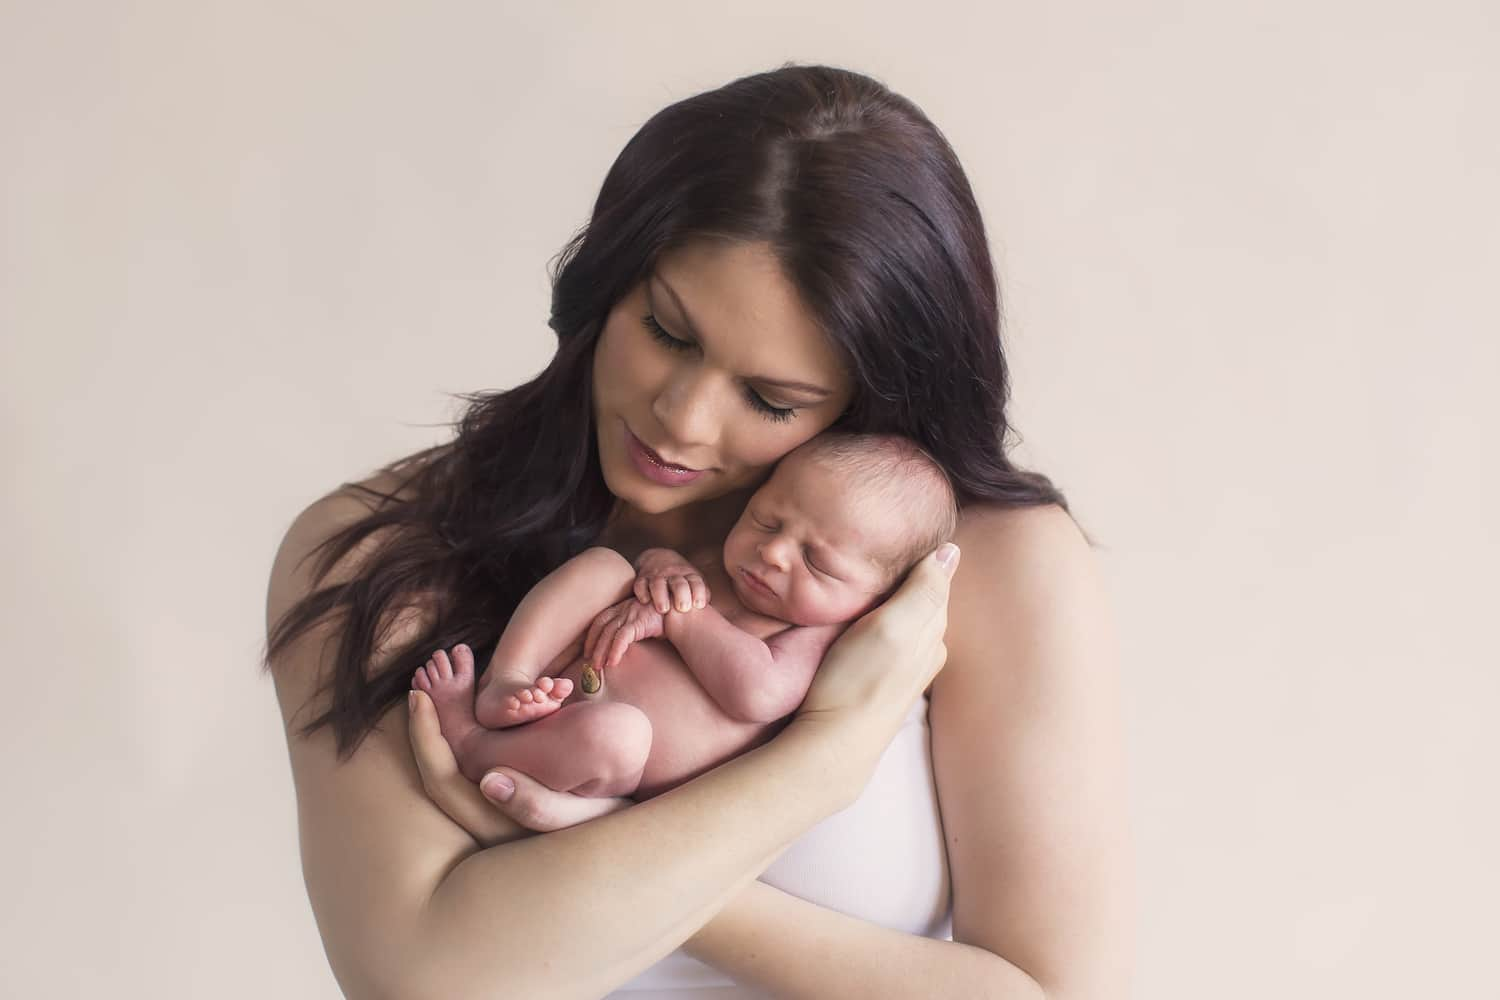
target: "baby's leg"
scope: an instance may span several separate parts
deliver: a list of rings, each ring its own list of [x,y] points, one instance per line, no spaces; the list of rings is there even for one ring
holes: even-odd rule
[[[498,766],[514,767],[553,789],[588,796],[628,795],[636,790],[649,753],[652,734],[648,718],[636,707],[621,703],[577,703],[557,709],[548,717],[527,725],[495,731],[478,724],[473,709],[473,673],[448,672],[447,676],[433,668],[423,689],[434,699],[443,735],[454,751],[461,772],[476,783],[488,770]]]
[[[578,643],[597,613],[630,595],[636,574],[630,562],[612,550],[597,546],[580,553],[539,582],[518,605],[498,643],[480,685],[473,711],[481,725],[497,728],[529,721],[550,713],[571,690],[571,681],[551,678],[552,688],[543,687],[543,672],[569,647]],[[538,688],[551,697],[536,701],[534,697]]]
[[[440,649],[413,676],[412,687],[424,691],[433,698],[443,734],[457,752],[459,737],[478,724],[475,709],[473,655],[467,645],[454,646],[451,657]],[[515,725],[548,715],[560,708],[572,690],[572,682],[566,678],[538,677],[533,685],[515,688],[506,709],[508,720],[504,725]]]
[[[489,730],[477,727],[471,731],[458,755],[461,771],[475,782],[487,771],[498,766],[514,767],[555,790],[586,796],[615,796],[632,794],[638,786],[650,750],[652,730],[646,715],[635,706],[616,702],[569,704],[543,720],[513,729]]]

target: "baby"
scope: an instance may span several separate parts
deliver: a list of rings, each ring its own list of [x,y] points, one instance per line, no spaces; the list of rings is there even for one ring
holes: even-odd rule
[[[649,549],[633,564],[609,548],[592,548],[571,559],[538,583],[518,605],[475,691],[473,656],[466,646],[436,653],[413,677],[413,686],[431,695],[444,733],[465,775],[476,781],[493,766],[512,767],[557,790],[588,796],[654,796],[765,741],[800,704],[827,649],[849,624],[884,600],[916,562],[951,536],[957,522],[955,497],[944,473],[910,441],[896,436],[824,433],[788,455],[751,499],[719,551],[694,552],[690,560],[666,549]]]

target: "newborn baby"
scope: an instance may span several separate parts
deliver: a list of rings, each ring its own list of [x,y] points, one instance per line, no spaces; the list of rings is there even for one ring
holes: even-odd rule
[[[666,549],[649,549],[633,564],[609,548],[592,548],[571,559],[538,583],[517,607],[475,691],[473,656],[466,646],[436,653],[413,677],[413,686],[432,696],[444,735],[466,776],[475,781],[499,765],[525,772],[553,789],[583,795],[652,797],[761,743],[799,706],[827,649],[850,623],[883,601],[916,562],[951,536],[957,519],[954,495],[944,473],[909,440],[893,436],[825,433],[789,454],[750,500],[719,551],[694,552],[692,561]]]

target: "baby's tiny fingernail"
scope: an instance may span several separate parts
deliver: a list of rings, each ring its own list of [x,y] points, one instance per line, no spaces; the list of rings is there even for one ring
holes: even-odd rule
[[[513,781],[501,773],[490,773],[483,778],[480,785],[482,791],[487,797],[500,802],[506,802],[513,796],[515,789]]]

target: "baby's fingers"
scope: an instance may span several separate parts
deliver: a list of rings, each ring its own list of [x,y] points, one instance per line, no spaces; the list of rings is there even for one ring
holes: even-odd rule
[[[658,612],[665,614],[671,610],[672,606],[667,579],[663,577],[655,577],[650,582],[650,594],[652,598],[652,603]]]
[[[599,647],[601,638],[608,629],[618,621],[620,615],[612,608],[598,615],[591,624],[585,639],[584,648],[584,658],[592,663],[595,654]]]
[[[687,577],[691,593],[692,607],[696,609],[701,609],[707,606],[710,599],[709,589],[701,576],[697,574],[693,574]]]
[[[585,658],[588,662],[600,670],[608,666],[608,658],[617,635],[624,621],[618,619],[613,621],[604,629],[600,632],[592,649],[588,651]]]
[[[638,576],[635,581],[633,588],[633,592],[638,601],[644,605],[648,605],[653,604],[649,590],[649,579],[643,576]]]
[[[613,634],[606,663],[606,669],[612,669],[617,666],[634,639],[634,629],[629,627],[622,627]]]
[[[687,578],[683,576],[675,576],[670,579],[670,585],[674,607],[681,612],[686,612],[692,610],[694,606],[694,600],[691,588]]]

